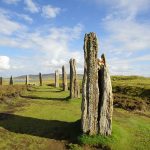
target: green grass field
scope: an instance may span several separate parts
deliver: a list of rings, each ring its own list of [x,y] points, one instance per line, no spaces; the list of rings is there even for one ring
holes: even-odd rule
[[[81,106],[81,99],[69,99],[69,91],[67,92],[62,91],[62,89],[44,85],[43,87],[35,86],[29,87],[27,91],[22,91],[20,96],[14,98],[9,101],[3,102],[0,103],[0,150],[44,150],[79,149],[98,149],[127,150],[150,150],[150,119],[148,114],[147,116],[147,112],[137,113],[137,111],[127,111],[123,109],[118,108],[114,108],[113,121],[113,131],[112,136],[104,137],[99,135],[95,136],[91,136],[83,135],[80,130]]]

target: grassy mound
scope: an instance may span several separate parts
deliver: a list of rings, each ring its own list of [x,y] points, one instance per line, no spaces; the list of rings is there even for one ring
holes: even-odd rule
[[[150,78],[141,77],[135,76],[113,76],[112,79],[113,90],[114,96],[114,106],[117,107],[122,108],[128,110],[140,110],[145,111],[150,109]]]
[[[27,89],[28,88],[24,85],[2,85],[4,86],[0,86],[0,98],[1,102],[5,100],[7,98],[13,98],[19,96],[19,94],[23,92],[23,91]]]

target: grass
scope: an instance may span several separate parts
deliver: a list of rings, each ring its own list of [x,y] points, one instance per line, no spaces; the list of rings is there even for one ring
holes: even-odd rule
[[[18,149],[25,149],[28,145],[37,149],[50,149],[47,147],[52,146],[50,138],[55,140],[56,143],[55,146],[58,147],[59,143],[57,143],[56,141],[64,141],[74,142],[79,133],[79,128],[80,124],[78,123],[77,118],[79,119],[80,114],[79,103],[79,99],[74,99],[73,101],[63,100],[57,100],[63,96],[64,98],[70,94],[67,92],[63,92],[59,89],[60,88],[56,89],[52,87],[44,86],[42,87],[37,87],[30,90],[34,91],[24,92],[24,96],[30,95],[34,96],[39,95],[40,99],[21,98],[15,99],[14,102],[15,103],[12,108],[13,113],[7,113],[11,109],[5,106],[5,110],[1,111],[0,116],[0,127],[1,125],[0,132],[0,149],[11,149],[15,147]],[[25,104],[18,107],[16,106],[23,102]],[[51,98],[51,100],[44,99],[46,95],[46,98]],[[42,140],[42,146],[40,143]],[[42,100],[42,96],[44,96],[43,98]],[[13,138],[14,140],[10,140]],[[21,142],[24,141],[24,143]],[[1,105],[0,108],[1,110]]]
[[[114,113],[113,124],[113,131],[112,136],[106,137],[98,135],[96,136],[90,136],[84,135],[80,137],[80,140],[82,144],[86,144],[104,147],[108,147],[115,150],[130,150],[134,149],[145,150],[150,149],[150,143],[149,145],[150,137],[150,126],[149,128],[150,119],[145,117],[136,115],[137,114],[130,113],[124,110],[119,109],[115,109]]]
[[[24,85],[19,86],[21,85],[8,86],[10,85],[3,85],[5,86],[0,86],[0,99],[3,99],[4,97],[8,97],[6,98],[10,97],[14,97],[19,94],[23,91],[26,90],[26,86]]]
[[[150,78],[135,76],[112,76],[112,81],[114,97],[114,101],[115,107],[119,107],[128,110],[135,110],[146,111],[150,109]]]
[[[76,150],[77,149],[89,149],[92,147],[97,148],[117,150],[146,150],[150,149],[150,118],[146,115],[138,114],[134,112],[128,111],[118,108],[114,108],[113,121],[113,131],[112,136],[106,137],[98,135],[96,136],[92,136],[82,135],[80,129],[81,107],[81,99],[69,99],[69,91],[65,92],[60,88],[56,88],[49,86],[44,85],[43,87],[35,86],[29,87],[27,91],[21,92],[22,97],[16,97],[8,103],[0,103],[0,150],[11,150],[15,149],[20,150],[27,150],[25,149],[34,150],[47,150],[52,149],[59,150],[67,148]],[[138,101],[139,99],[143,100],[141,97],[137,97]],[[123,82],[122,80],[117,82]],[[132,99],[132,96],[129,97]]]
[[[139,97],[144,98],[148,100],[150,100],[150,78],[135,76],[112,76],[112,81],[113,89],[114,93],[118,93],[127,94],[127,95]]]

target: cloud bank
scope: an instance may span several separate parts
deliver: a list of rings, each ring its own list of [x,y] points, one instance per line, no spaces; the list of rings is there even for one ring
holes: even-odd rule
[[[0,56],[0,70],[8,70],[10,67],[10,61],[9,57],[5,56]]]

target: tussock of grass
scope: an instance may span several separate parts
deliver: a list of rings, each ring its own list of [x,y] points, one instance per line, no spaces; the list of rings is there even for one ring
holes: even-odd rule
[[[117,107],[122,108],[128,110],[135,110],[146,111],[150,109],[150,78],[141,77],[137,76],[112,76],[112,81],[114,97],[114,106]]]
[[[82,135],[82,136],[78,138],[78,139],[80,143],[80,144],[84,145],[82,144],[87,144],[91,146],[107,146],[111,143],[113,143],[115,139],[114,138],[113,136],[107,137],[100,135],[90,136],[86,135]]]
[[[0,86],[0,100],[2,100],[6,98],[16,97],[17,96],[22,92],[26,90],[26,86],[24,85],[2,85],[4,86]]]
[[[125,135],[124,131],[121,127],[116,124],[113,124],[113,131],[111,136],[107,136],[99,135],[90,136],[85,134],[78,137],[78,140],[81,145],[87,145],[87,144],[91,146],[97,147],[105,149],[112,149],[113,145],[115,145],[115,143],[119,143],[121,138],[123,138],[123,135]]]

